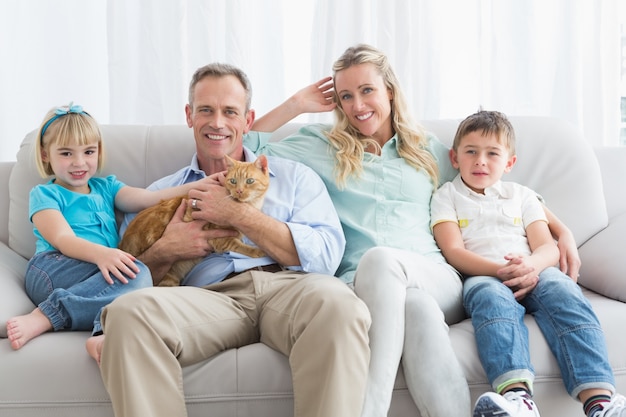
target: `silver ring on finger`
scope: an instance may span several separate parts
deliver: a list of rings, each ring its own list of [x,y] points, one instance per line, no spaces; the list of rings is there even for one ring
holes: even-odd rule
[[[191,202],[191,207],[192,209],[196,210],[198,209],[197,204],[197,199],[192,199]]]

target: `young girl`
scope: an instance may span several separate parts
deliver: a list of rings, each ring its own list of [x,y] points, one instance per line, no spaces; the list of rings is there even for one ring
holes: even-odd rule
[[[101,167],[103,156],[101,132],[96,121],[79,106],[66,106],[50,110],[40,127],[36,149],[37,168],[43,177],[54,176],[48,183],[36,186],[30,192],[29,213],[37,239],[36,252],[28,264],[25,279],[26,292],[37,306],[31,313],[9,319],[7,323],[7,332],[12,348],[17,350],[33,338],[50,330],[92,330],[94,335],[100,333],[100,310],[115,298],[130,291],[153,285],[149,269],[131,255],[118,249],[118,234],[114,208],[127,212],[136,212],[156,204],[161,200],[187,193],[196,183],[155,191],[127,186],[112,176],[104,178],[93,177]]]

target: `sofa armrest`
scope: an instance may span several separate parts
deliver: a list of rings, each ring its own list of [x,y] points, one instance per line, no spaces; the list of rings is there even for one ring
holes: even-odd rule
[[[595,292],[619,301],[626,302],[626,257],[623,250],[623,242],[626,235],[626,212],[611,219],[609,225],[586,242],[578,249],[582,262],[579,281],[581,285]]]
[[[6,330],[6,321],[11,317],[28,313],[34,309],[34,305],[26,294],[24,287],[24,276],[28,261],[24,258],[12,250],[6,245],[0,242],[0,337],[7,337]]]
[[[598,159],[601,170],[604,192],[609,219],[626,212],[626,184],[623,179],[626,178],[626,147],[622,146],[620,147],[601,147],[595,148],[595,153]]]
[[[9,162],[0,161],[0,242],[8,243],[8,239],[9,231],[8,233],[9,213],[9,180],[12,168],[15,164],[14,160]]]

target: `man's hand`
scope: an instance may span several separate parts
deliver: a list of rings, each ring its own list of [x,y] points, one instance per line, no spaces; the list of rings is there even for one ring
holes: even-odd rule
[[[193,218],[199,221],[210,222],[217,225],[227,227],[232,225],[232,220],[236,218],[238,211],[236,210],[242,208],[240,203],[234,201],[230,196],[227,190],[223,186],[206,183],[198,184],[197,188],[190,191],[188,195],[190,200],[196,199],[195,206],[196,210],[191,213]]]
[[[175,260],[196,258],[205,256],[210,253],[212,249],[208,242],[209,237],[209,231],[203,229],[205,222],[199,221],[184,222],[183,217],[186,209],[187,201],[184,199],[177,209],[174,215],[165,229],[159,243],[163,247],[167,247],[168,256],[171,256]]]
[[[213,251],[213,247],[209,244],[209,239],[221,237],[237,236],[238,232],[226,229],[204,229],[206,222],[201,220],[196,220],[189,222],[182,221],[186,208],[186,200],[184,199],[165,229],[163,235],[151,247],[138,257],[143,262],[149,267],[153,277],[153,282],[158,283],[169,270],[174,262],[179,260],[205,257]]]
[[[219,186],[202,184],[198,189],[189,190],[189,199],[196,199],[195,209],[191,214],[194,219],[206,221],[224,227],[230,227],[238,230],[254,243],[270,257],[280,264],[289,266],[300,265],[300,259],[289,226],[284,222],[267,215],[253,205],[238,202],[232,199],[224,187]]]
[[[185,259],[191,259],[199,257],[203,257],[213,252],[213,248],[209,242],[210,239],[222,237],[237,236],[238,232],[234,230],[224,229],[204,229],[206,221],[200,220],[196,220],[189,222],[185,222],[183,218],[186,208],[186,200],[183,200],[165,230],[160,240],[160,245],[168,248],[168,254],[176,260]]]

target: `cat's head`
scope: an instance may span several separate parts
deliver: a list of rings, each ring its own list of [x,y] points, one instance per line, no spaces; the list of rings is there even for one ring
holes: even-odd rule
[[[228,169],[226,173],[224,185],[234,199],[243,202],[249,202],[253,203],[261,201],[270,184],[268,162],[265,155],[261,155],[253,162],[245,162],[234,160],[226,155]]]

